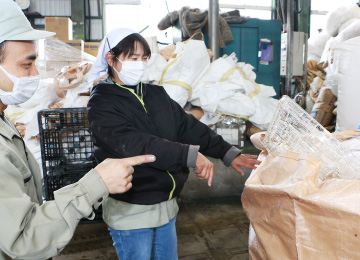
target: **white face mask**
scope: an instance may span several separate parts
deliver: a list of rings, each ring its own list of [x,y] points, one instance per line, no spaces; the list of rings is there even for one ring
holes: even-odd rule
[[[12,92],[7,92],[0,89],[0,98],[3,104],[6,105],[15,105],[23,103],[30,99],[39,86],[40,79],[40,75],[33,76],[27,77],[17,77],[9,73],[1,66],[0,67],[4,72],[11,80],[14,84]]]
[[[138,84],[140,82],[141,78],[144,73],[146,67],[146,63],[142,61],[122,61],[117,58],[122,64],[122,68],[120,72],[119,72],[113,67],[115,71],[116,71],[121,82],[127,85],[133,86]]]

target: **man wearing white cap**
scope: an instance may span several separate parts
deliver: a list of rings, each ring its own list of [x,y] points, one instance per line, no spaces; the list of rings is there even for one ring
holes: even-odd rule
[[[131,183],[133,170],[132,166],[154,161],[155,157],[151,155],[141,156],[121,160],[117,159],[107,160],[86,174],[79,182],[65,187],[54,193],[55,200],[42,204],[41,183],[41,174],[39,166],[33,156],[26,147],[21,137],[10,121],[4,115],[4,111],[8,105],[20,104],[28,100],[37,89],[40,78],[35,63],[36,57],[35,40],[51,37],[55,33],[34,30],[16,3],[12,0],[0,0],[0,142],[0,260],[7,259],[45,259],[57,255],[67,244],[70,240],[80,219],[94,217],[93,209],[99,207],[103,200],[108,197],[109,193],[124,193],[132,187]]]

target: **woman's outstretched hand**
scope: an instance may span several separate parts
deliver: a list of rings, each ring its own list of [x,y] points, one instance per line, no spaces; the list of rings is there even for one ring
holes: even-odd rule
[[[231,166],[233,169],[243,176],[244,176],[244,173],[241,167],[245,167],[250,169],[254,169],[258,168],[255,166],[258,165],[262,162],[256,159],[257,155],[242,154],[238,156],[232,161]]]

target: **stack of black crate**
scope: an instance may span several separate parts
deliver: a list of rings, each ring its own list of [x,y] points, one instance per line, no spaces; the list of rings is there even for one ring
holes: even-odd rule
[[[38,112],[39,133],[40,137],[43,175],[43,196],[46,201],[53,200],[54,196],[53,192],[65,186],[76,182],[90,170],[96,166],[96,164],[93,153],[93,145],[88,121],[86,108],[63,108],[57,109],[42,110]],[[95,221],[101,221],[101,208],[96,213]]]

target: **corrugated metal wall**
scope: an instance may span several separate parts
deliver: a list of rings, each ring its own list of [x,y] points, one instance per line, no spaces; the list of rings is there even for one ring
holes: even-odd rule
[[[29,11],[34,12],[39,12],[41,15],[46,16],[71,16],[71,0],[31,0],[31,4],[29,10]]]
[[[98,1],[96,0],[91,0],[89,1],[90,7],[90,16],[96,17],[97,16],[101,16],[102,14],[102,4],[100,0],[99,4],[98,6]]]
[[[103,11],[103,5],[101,0],[85,0],[85,38],[89,41],[101,41],[103,37],[103,21],[102,17]]]

